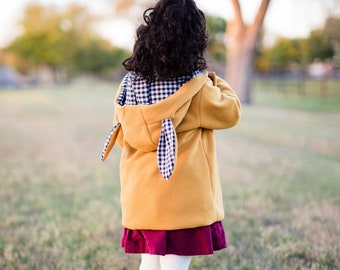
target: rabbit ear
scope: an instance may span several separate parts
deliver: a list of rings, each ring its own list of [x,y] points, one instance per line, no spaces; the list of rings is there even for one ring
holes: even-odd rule
[[[169,180],[174,170],[176,159],[177,142],[177,138],[176,133],[174,127],[170,118],[168,119],[162,120],[162,128],[160,136],[159,143],[157,149],[157,162],[159,170],[165,180]]]
[[[101,155],[101,160],[104,161],[112,149],[115,143],[119,133],[121,129],[121,126],[119,120],[117,120],[114,124],[114,125],[110,131],[109,134],[106,139]]]

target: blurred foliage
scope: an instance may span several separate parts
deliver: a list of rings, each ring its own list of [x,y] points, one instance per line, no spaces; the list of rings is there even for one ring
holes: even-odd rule
[[[336,42],[339,46],[340,40],[340,30],[339,32],[340,24],[340,18],[335,17],[331,17],[327,19],[324,28],[325,34],[330,37],[330,41],[332,44],[336,44]]]
[[[208,53],[210,57],[219,62],[225,62],[226,58],[225,34],[226,24],[227,24],[226,20],[220,17],[215,16],[211,15],[207,15],[206,17],[208,36],[209,34],[208,49]]]
[[[316,31],[312,31],[307,41],[309,49],[309,60],[312,61],[315,59],[318,59],[322,61],[329,59],[331,59],[334,55],[335,51],[330,41],[331,41],[331,36],[327,34],[324,30],[314,30]]]
[[[332,61],[335,67],[340,66],[340,32],[337,30],[340,29],[340,18],[332,17],[328,17],[323,28],[312,31],[307,38],[291,38],[281,37],[277,38],[273,45],[269,46],[265,46],[262,41],[259,43],[256,53],[254,64],[255,69],[263,73],[275,70],[282,72],[290,70],[293,64],[297,65],[304,69],[316,60],[321,61]],[[208,35],[209,33],[208,53],[209,57],[218,62],[224,63],[226,58],[226,48],[225,31],[227,23],[225,19],[211,15],[206,15]]]
[[[291,40],[286,38],[280,37],[282,38],[277,39],[273,47],[267,51],[269,61],[272,66],[281,69],[286,69],[292,61],[297,62],[299,61],[299,44],[297,40]]]
[[[21,22],[23,29],[23,34],[20,36],[11,44],[9,49],[18,53],[33,64],[46,64],[52,66],[59,66],[62,60],[61,57],[61,51],[63,40],[63,36],[62,31],[59,26],[60,16],[54,6],[44,7],[38,4],[29,4],[24,11],[24,16]]]
[[[272,46],[266,47],[262,44],[257,51],[255,63],[255,68],[263,73],[272,70],[285,71],[289,70],[292,64],[298,64],[303,69],[309,64],[317,60],[323,62],[327,61],[332,62],[335,67],[339,67],[340,53],[340,33],[338,29],[340,29],[340,18],[331,17],[327,19],[323,28],[312,31],[307,38],[291,39],[283,37],[279,37]]]
[[[94,23],[100,19],[95,17],[83,6],[73,4],[69,5],[64,12],[53,5],[43,5],[34,2],[28,4],[25,9],[23,17],[20,23],[23,28],[23,33],[13,41],[6,50],[16,54],[29,62],[32,68],[42,66],[48,66],[53,69],[66,71],[70,75],[81,72],[91,72],[98,73],[117,67],[127,57],[128,53],[124,50],[113,47],[110,43],[99,36],[92,29]]]
[[[69,62],[68,65],[72,70],[73,72],[82,71],[87,71],[91,72],[96,73],[104,71],[107,67],[118,67],[121,63],[125,57],[127,53],[122,49],[118,49],[112,50],[110,43],[97,39],[93,39],[75,51],[73,56],[74,62]]]
[[[99,74],[121,67],[121,63],[130,53],[123,49],[117,48],[97,34],[93,29],[94,24],[101,19],[91,14],[85,6],[71,4],[64,11],[53,5],[43,5],[38,2],[31,2],[26,7],[20,22],[22,32],[0,55],[0,62],[8,64],[16,68],[19,72],[26,73],[42,66],[47,66],[55,71],[61,71],[71,76],[78,73],[87,72]],[[335,67],[340,67],[340,18],[331,17],[326,20],[324,28],[313,30],[307,38],[291,39],[280,36],[271,47],[267,47],[260,41],[257,50],[254,65],[257,70],[263,73],[269,72],[273,70],[283,72],[290,70],[293,63],[303,69],[315,60],[332,62]],[[225,32],[227,23],[223,18],[207,14],[206,16],[209,39],[208,48],[208,57],[214,61],[224,64],[227,56]]]

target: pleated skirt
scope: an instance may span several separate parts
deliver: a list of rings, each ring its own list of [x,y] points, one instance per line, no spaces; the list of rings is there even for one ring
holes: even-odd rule
[[[126,253],[162,255],[171,254],[185,256],[207,255],[212,254],[216,251],[227,247],[227,241],[222,222],[219,221],[212,224],[212,225],[189,229],[171,230],[131,230],[123,227],[123,230],[121,240],[121,245],[124,249]]]

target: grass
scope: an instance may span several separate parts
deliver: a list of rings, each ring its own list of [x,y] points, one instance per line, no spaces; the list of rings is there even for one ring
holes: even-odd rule
[[[111,123],[115,85],[90,81],[78,81],[76,84],[52,89],[9,91],[0,92],[0,250],[0,269],[122,269],[138,269],[139,256],[124,254],[119,246],[121,229],[120,221],[118,163],[120,151],[116,148],[104,164],[99,161],[100,152]],[[314,111],[316,101],[310,102],[307,108],[289,104],[289,98],[279,105],[281,92],[267,98],[274,107],[266,106],[265,96],[261,91],[256,93],[256,106],[244,106],[242,120],[236,128],[217,132],[218,154],[224,197],[226,217],[224,221],[230,247],[211,256],[194,257],[190,270],[255,269],[340,269],[340,130],[338,126],[340,118],[339,103],[330,108],[322,104]]]
[[[256,103],[261,105],[270,106],[281,107],[289,109],[296,109],[317,112],[340,112],[340,80],[312,80],[290,79],[256,79],[253,83],[253,98]]]

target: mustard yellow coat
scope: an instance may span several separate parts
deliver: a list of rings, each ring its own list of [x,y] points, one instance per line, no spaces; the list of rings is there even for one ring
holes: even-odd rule
[[[123,226],[130,229],[170,230],[199,227],[211,224],[224,218],[224,213],[221,187],[216,156],[215,146],[214,129],[223,129],[232,127],[238,122],[240,115],[240,103],[236,94],[226,82],[214,74],[206,72],[195,77],[186,83],[172,95],[158,103],[151,105],[128,105],[120,106],[117,102],[121,86],[115,99],[115,112],[114,121],[119,120],[121,124],[115,132],[103,158],[104,160],[117,140],[122,149],[120,168],[122,221]],[[157,166],[157,147],[161,130],[161,120],[171,118],[176,132],[176,158],[174,172],[168,181],[164,180]]]

